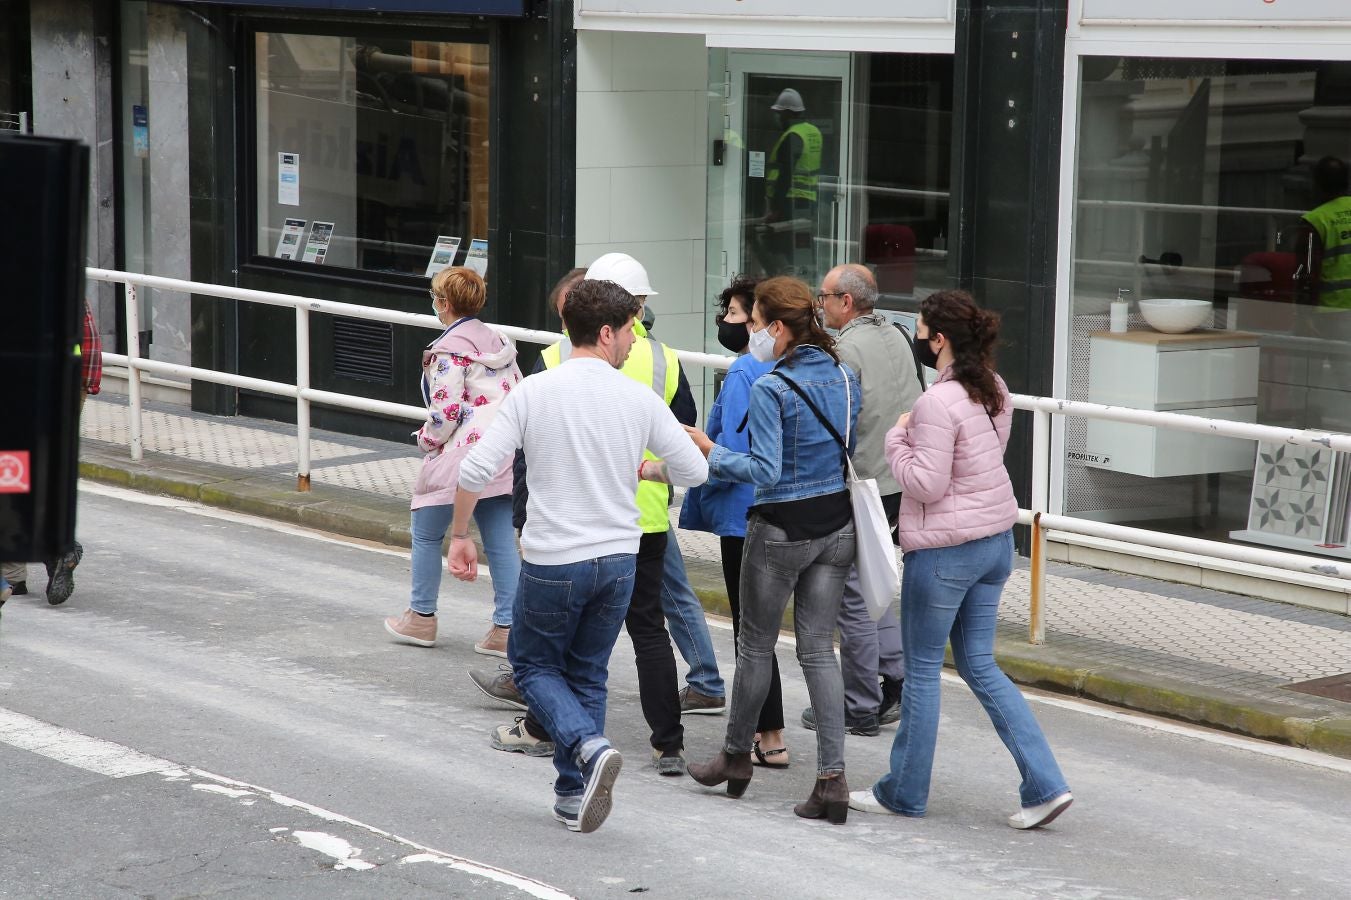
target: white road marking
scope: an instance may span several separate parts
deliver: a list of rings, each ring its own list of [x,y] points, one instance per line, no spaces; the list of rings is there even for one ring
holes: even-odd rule
[[[119,778],[181,769],[172,763],[110,742],[88,736],[0,707],[0,742],[94,773],[114,778]]]
[[[334,869],[368,870],[375,868],[374,864],[357,858],[362,852],[344,839],[321,832],[303,831],[293,831],[292,835],[300,845],[315,850],[336,860]]]
[[[298,810],[320,819],[349,826],[418,851],[400,862],[430,861],[497,882],[541,900],[575,900],[570,895],[550,885],[516,873],[432,848],[376,827],[271,790],[151,756],[125,746],[42,721],[8,709],[0,708],[0,742],[94,773],[115,778],[157,773],[178,781],[186,774],[210,784],[194,784],[192,789],[237,798],[261,797],[283,807]],[[345,841],[322,832],[294,832],[299,843],[339,859],[341,867],[356,869],[374,868],[369,862],[353,859],[356,853]],[[352,852],[342,857],[339,842]],[[271,833],[284,832],[287,828],[272,828]]]

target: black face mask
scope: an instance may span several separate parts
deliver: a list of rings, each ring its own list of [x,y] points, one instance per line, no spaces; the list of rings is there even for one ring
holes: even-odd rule
[[[729,323],[724,321],[718,324],[718,342],[731,352],[738,353],[745,351],[749,342],[748,324],[744,322],[740,323]]]
[[[929,340],[916,338],[915,347],[915,354],[920,363],[925,366],[930,368],[937,369],[938,359],[938,353],[933,350]]]

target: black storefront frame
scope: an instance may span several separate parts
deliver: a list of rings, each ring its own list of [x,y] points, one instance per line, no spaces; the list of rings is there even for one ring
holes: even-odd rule
[[[296,260],[280,260],[266,255],[254,246],[258,219],[257,199],[258,175],[257,166],[258,132],[256,37],[259,33],[347,37],[361,36],[377,39],[382,36],[403,40],[410,39],[409,29],[420,28],[414,40],[483,44],[489,48],[489,103],[490,119],[494,109],[495,79],[493,52],[495,27],[490,21],[472,28],[457,29],[442,20],[435,22],[420,21],[407,24],[369,24],[355,20],[337,19],[330,21],[297,20],[284,17],[250,15],[239,19],[237,37],[243,69],[248,75],[251,89],[238,99],[239,113],[237,121],[239,182],[243,189],[235,238],[239,251],[241,269],[249,270],[269,269],[385,286],[400,286],[426,290],[426,278],[422,276],[306,263]],[[495,160],[489,149],[489,224],[493,221],[495,200],[493,188]],[[345,32],[337,28],[343,23],[350,25]],[[270,27],[279,23],[285,24],[284,30]]]
[[[294,12],[214,11],[213,46],[202,50],[209,72],[193,64],[196,74],[232,98],[193,120],[204,124],[192,141],[194,159],[210,159],[203,208],[214,207],[214,220],[194,215],[194,279],[414,312],[427,312],[425,277],[289,264],[254,254],[252,232],[256,227],[253,59],[255,32],[338,33],[343,29],[384,29],[405,39],[452,40],[471,34],[486,35],[489,51],[489,303],[484,317],[529,327],[543,325],[542,299],[556,275],[572,265],[575,240],[575,49],[569,0],[556,0],[524,19],[457,17],[469,27],[450,25],[451,17],[331,15],[300,20]],[[195,297],[193,323],[193,364],[290,382],[294,379],[293,313],[276,322],[276,334],[284,336],[265,354],[248,342],[246,304]],[[396,325],[392,353],[398,376],[393,386],[335,382],[323,369],[325,342],[331,340],[332,316],[314,316],[311,325],[311,381],[314,387],[405,403],[418,404],[415,359],[431,330]],[[292,422],[295,408],[289,400],[194,383],[193,408],[217,414],[241,413]],[[410,426],[406,421],[317,407],[312,418],[316,427],[394,439],[406,439]],[[522,345],[522,365],[528,365],[538,348]],[[504,171],[534,173],[534,178],[504,177]],[[513,134],[530,134],[531,141],[510,141]],[[213,223],[229,235],[209,234]]]

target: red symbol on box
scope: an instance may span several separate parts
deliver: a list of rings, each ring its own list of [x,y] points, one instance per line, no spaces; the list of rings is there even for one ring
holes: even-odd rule
[[[0,493],[29,493],[31,476],[29,451],[0,451]]]

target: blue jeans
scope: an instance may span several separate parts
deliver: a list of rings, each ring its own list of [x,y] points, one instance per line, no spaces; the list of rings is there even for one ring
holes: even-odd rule
[[[1024,697],[997,666],[993,654],[999,599],[1011,570],[1013,543],[1011,530],[951,547],[911,551],[904,555],[901,626],[903,635],[905,679],[899,728],[891,750],[890,771],[873,786],[874,797],[885,807],[906,816],[922,816],[926,811],[939,718],[941,672],[945,645],[950,638],[956,670],[980,701],[1021,773],[1020,798],[1023,807],[1044,803],[1069,789],[1045,738]]]
[[[676,535],[672,528],[667,535],[661,593],[661,605],[673,641],[689,668],[686,678],[687,684],[697,692],[706,696],[720,698],[725,697],[725,686],[719,671],[703,607],[690,585]]]
[[[555,743],[554,762],[557,774],[554,793],[560,798],[581,795],[585,784],[575,755],[585,741],[603,736],[606,710],[608,663],[628,610],[635,577],[636,555],[618,554],[564,565],[545,566],[523,563],[516,599],[515,622],[508,640],[508,655],[513,668],[515,683],[525,698],[530,711],[546,729]]]
[[[480,500],[475,506],[473,517],[478,528],[492,576],[494,595],[493,624],[509,628],[513,621],[512,611],[521,566],[512,519],[512,503],[509,494]],[[445,563],[442,547],[454,513],[453,504],[420,507],[411,511],[412,552],[410,609],[418,613],[433,614],[437,611],[439,590]]]

